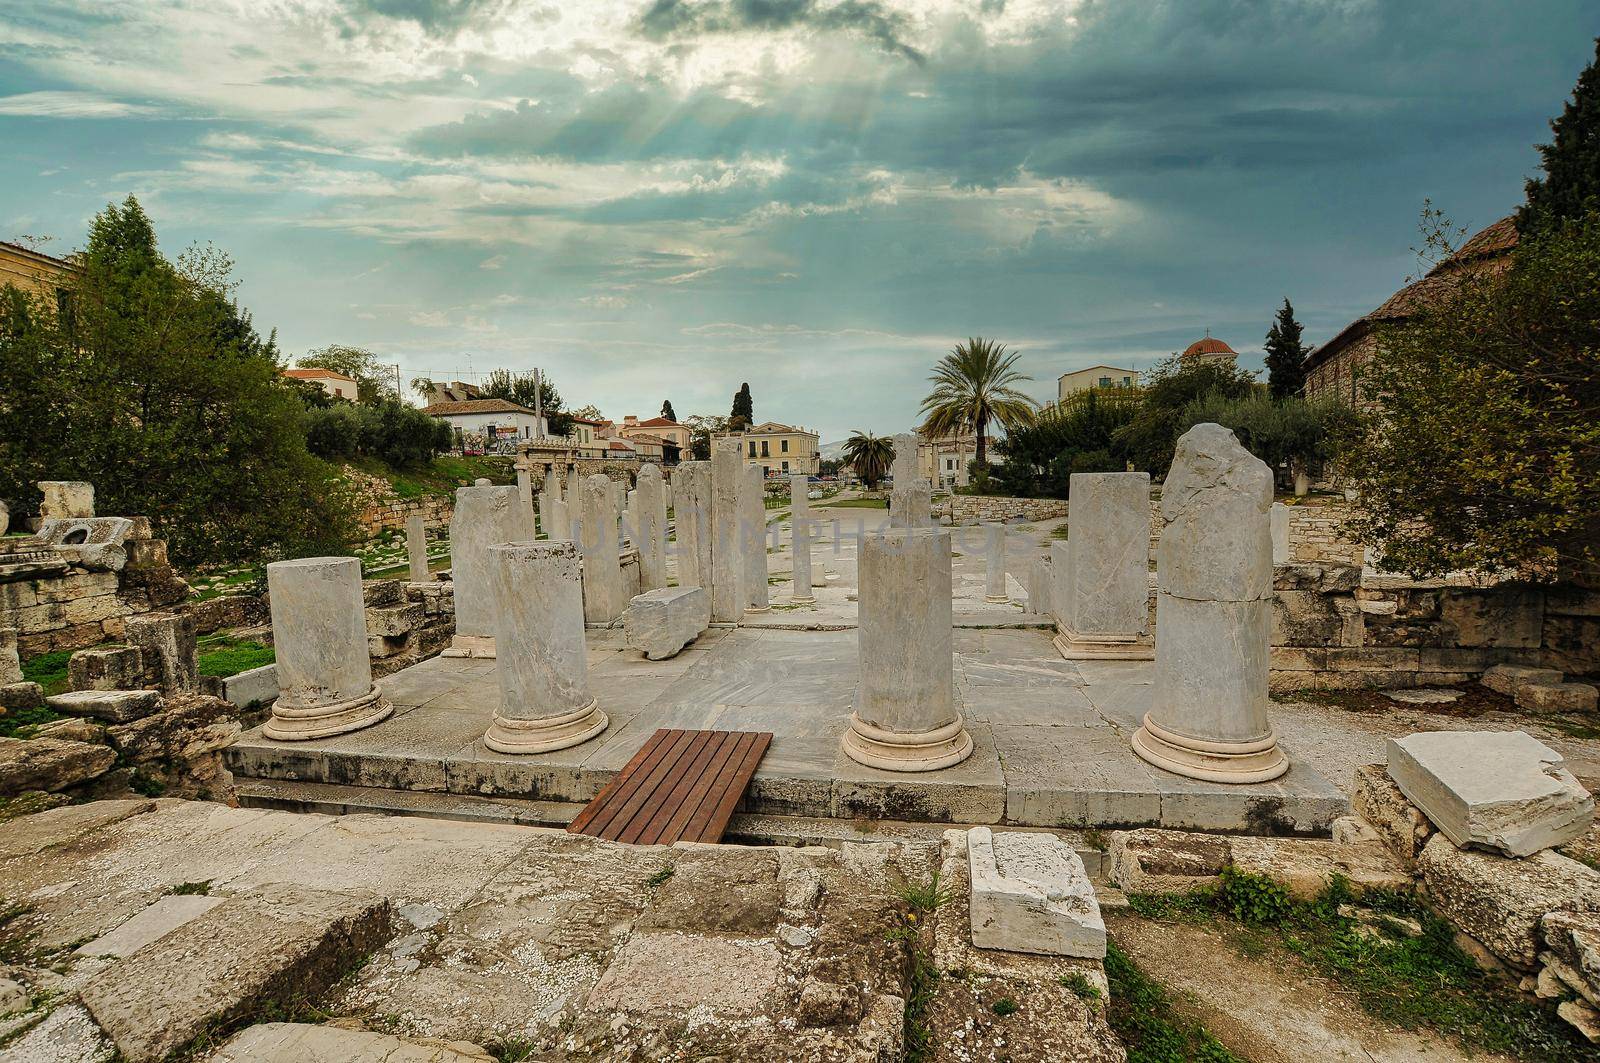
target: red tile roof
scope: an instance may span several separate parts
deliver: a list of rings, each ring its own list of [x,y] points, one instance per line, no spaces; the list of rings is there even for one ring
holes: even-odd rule
[[[423,408],[423,412],[433,416],[443,416],[492,413],[518,413],[534,416],[534,411],[503,398],[485,398],[454,402],[436,403]]]
[[[1227,344],[1219,339],[1208,336],[1189,345],[1183,352],[1183,357],[1188,357],[1206,354],[1220,354],[1237,355],[1235,351]]]
[[[282,371],[284,376],[297,379],[335,379],[355,383],[355,378],[333,370],[317,367],[311,368],[290,368]]]

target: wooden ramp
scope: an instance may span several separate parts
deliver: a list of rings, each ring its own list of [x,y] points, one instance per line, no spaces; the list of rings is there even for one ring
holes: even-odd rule
[[[738,802],[772,739],[770,732],[658,729],[614,778],[567,827],[569,832],[637,844],[671,844],[678,841],[720,842]]]

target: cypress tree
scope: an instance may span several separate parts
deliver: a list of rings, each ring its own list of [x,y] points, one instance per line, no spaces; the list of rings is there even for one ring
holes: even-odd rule
[[[676,422],[677,419],[669,398],[663,402],[660,413],[660,417]]]
[[[734,397],[730,418],[730,426],[735,430],[746,428],[753,424],[753,403],[749,383],[742,383],[741,387]]]
[[[1269,373],[1268,385],[1271,396],[1277,400],[1300,394],[1304,384],[1303,362],[1309,349],[1302,342],[1303,327],[1295,318],[1291,302],[1286,298],[1267,335],[1264,347],[1266,354],[1265,363]]]
[[[1525,187],[1527,202],[1519,211],[1516,220],[1519,232],[1526,234],[1553,221],[1575,218],[1600,207],[1600,38],[1596,38],[1596,57],[1581,73],[1561,115],[1551,122],[1552,138],[1550,143],[1539,146],[1544,176],[1527,180]]]

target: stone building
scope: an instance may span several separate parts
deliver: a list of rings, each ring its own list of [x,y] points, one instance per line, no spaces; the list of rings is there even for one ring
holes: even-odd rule
[[[1331,395],[1355,405],[1367,405],[1359,383],[1361,368],[1378,349],[1382,327],[1405,321],[1420,307],[1440,298],[1452,289],[1459,278],[1468,273],[1505,269],[1519,237],[1512,218],[1507,216],[1475,234],[1456,253],[1430,270],[1424,277],[1400,289],[1376,309],[1348,324],[1327,342],[1313,349],[1305,358],[1305,396]]]
[[[352,377],[330,369],[314,367],[312,368],[292,368],[283,370],[283,376],[292,379],[305,381],[319,386],[328,396],[354,402],[358,400],[358,382]]]
[[[548,433],[548,424],[532,410],[503,398],[480,398],[456,402],[435,403],[424,408],[423,412],[447,423],[454,429],[458,441],[468,434],[484,436],[485,440],[506,443],[545,437]]]
[[[641,422],[633,413],[625,416],[617,431],[624,438],[632,439],[641,436],[653,437],[669,445],[676,447],[680,454],[688,452],[691,448],[691,433],[689,428],[675,421],[665,417],[656,417]]]
[[[759,464],[767,477],[791,474],[817,475],[820,471],[819,434],[807,429],[769,421],[754,426],[742,432],[730,433],[717,437],[738,439],[745,464]]]
[[[27,293],[54,294],[59,308],[64,304],[68,290],[68,282],[77,269],[73,262],[5,241],[0,241],[0,289],[10,284]]]
[[[1137,388],[1140,384],[1140,374],[1137,370],[1101,365],[1097,365],[1067,372],[1058,377],[1057,403],[1064,402],[1070,395],[1095,388]]]

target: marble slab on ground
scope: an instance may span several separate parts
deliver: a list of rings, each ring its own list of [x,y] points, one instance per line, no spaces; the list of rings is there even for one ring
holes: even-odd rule
[[[956,698],[977,746],[963,765],[930,774],[889,773],[863,767],[840,753],[859,669],[857,632],[713,628],[674,658],[653,663],[626,646],[618,630],[588,633],[590,683],[612,725],[592,741],[554,753],[520,756],[491,753],[480,742],[499,697],[492,661],[434,658],[383,681],[397,708],[393,718],[365,731],[304,743],[271,742],[249,731],[227,752],[228,765],[240,778],[337,784],[538,800],[587,801],[661,728],[769,731],[775,736],[742,806],[745,812],[1063,827],[1153,826],[1274,833],[1322,833],[1349,805],[1336,786],[1301,764],[1274,783],[1240,786],[1197,782],[1162,772],[1135,758],[1127,741],[1153,697],[1151,662],[1063,661],[1045,630],[957,629],[954,636]]]

